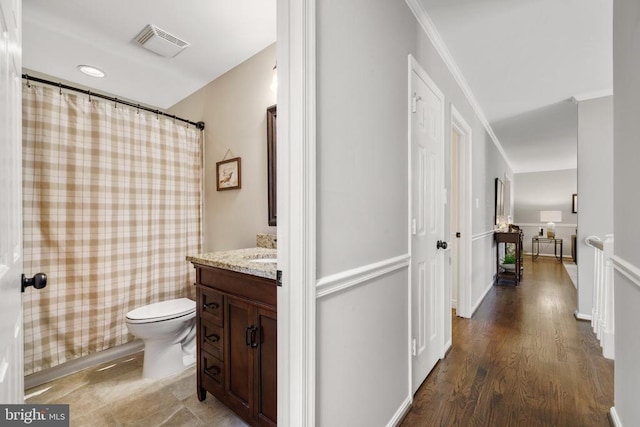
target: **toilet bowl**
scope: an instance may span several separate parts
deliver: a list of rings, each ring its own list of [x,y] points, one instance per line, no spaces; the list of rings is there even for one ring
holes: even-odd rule
[[[143,377],[155,379],[162,378],[180,372],[195,362],[196,330],[195,324],[196,308],[195,301],[185,298],[179,298],[146,305],[135,309],[127,313],[125,321],[129,332],[144,342]]]

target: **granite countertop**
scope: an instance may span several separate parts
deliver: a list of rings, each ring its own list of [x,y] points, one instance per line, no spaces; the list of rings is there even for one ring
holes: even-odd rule
[[[196,264],[205,265],[237,272],[270,279],[276,279],[276,262],[256,262],[251,260],[277,257],[277,250],[265,248],[249,248],[242,249],[222,251],[200,254],[186,257],[186,260]]]

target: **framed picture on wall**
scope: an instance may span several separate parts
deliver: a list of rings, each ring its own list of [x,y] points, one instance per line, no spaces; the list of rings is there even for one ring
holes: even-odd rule
[[[495,178],[495,219],[494,224],[499,225],[501,219],[504,215],[504,190],[503,183],[499,178]]]
[[[237,157],[228,160],[224,160],[216,163],[217,191],[236,189],[241,189],[241,158]]]
[[[572,213],[577,213],[578,211],[578,205],[577,194],[573,194],[572,197]]]

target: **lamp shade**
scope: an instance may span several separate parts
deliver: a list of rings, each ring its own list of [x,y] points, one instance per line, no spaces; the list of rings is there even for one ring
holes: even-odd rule
[[[562,212],[558,210],[554,210],[556,211],[540,211],[540,221],[543,222],[561,222],[562,220]]]

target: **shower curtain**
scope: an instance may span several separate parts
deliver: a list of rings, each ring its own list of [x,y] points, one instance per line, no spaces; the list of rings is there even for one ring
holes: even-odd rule
[[[24,309],[25,375],[131,341],[125,322],[126,312],[143,305],[177,297],[194,297],[194,272],[184,256],[201,252],[201,132],[191,125],[84,95],[62,92],[57,88],[25,84],[23,88],[23,175],[24,271],[29,276],[41,271],[48,275],[47,287],[40,290],[30,289],[24,293]]]

